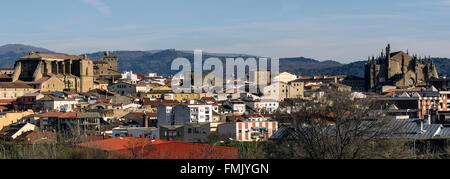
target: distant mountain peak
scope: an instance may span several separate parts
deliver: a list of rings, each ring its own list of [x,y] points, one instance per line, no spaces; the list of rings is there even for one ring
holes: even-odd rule
[[[20,54],[27,53],[32,50],[33,51],[39,51],[43,53],[56,53],[52,51],[47,49],[33,46],[21,44],[5,44],[7,45],[0,46],[0,55],[8,53],[13,53]]]

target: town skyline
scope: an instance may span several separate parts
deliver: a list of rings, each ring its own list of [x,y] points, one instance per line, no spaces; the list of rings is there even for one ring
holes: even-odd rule
[[[36,46],[28,44],[14,43],[8,44],[0,44],[0,47],[8,46],[12,45],[23,46],[41,49],[47,50],[52,52],[57,53],[72,55],[77,55],[81,56],[85,54],[89,54],[102,53],[106,51],[114,52],[123,51],[136,51],[151,52],[155,53],[166,50],[174,50],[184,52],[192,53],[196,50],[200,50],[204,52],[204,53],[221,56],[225,55],[240,56],[251,56],[255,57],[276,58],[281,58],[285,59],[294,58],[300,58],[298,57],[312,59],[322,62],[330,61],[334,61],[343,64],[349,64],[361,61],[367,61],[368,57],[375,57],[379,56],[379,52],[375,52],[370,55],[366,55],[366,58],[356,59],[352,61],[342,61],[334,59],[317,59],[313,57],[299,55],[301,56],[272,57],[274,56],[263,56],[258,54],[254,54],[242,52],[243,53],[232,52],[210,51],[206,51],[202,49],[184,49],[168,48],[146,49],[142,50],[132,49],[119,49],[113,50],[109,49],[105,49],[97,51],[87,52],[83,52],[78,54],[68,53],[63,51],[59,51],[44,47],[40,46]],[[431,54],[421,54],[410,50],[409,48],[405,49],[400,49],[394,47],[393,52],[403,51],[404,52],[412,52],[410,53],[419,57],[443,58],[450,58],[446,56],[435,56]],[[384,52],[384,49],[380,49],[380,50]],[[386,43],[389,44],[391,43]]]
[[[221,53],[243,53],[271,57],[297,57],[302,56],[322,60],[333,60],[345,63],[366,59],[368,55],[377,55],[379,47],[389,43],[401,50],[408,50],[423,56],[450,57],[447,47],[450,43],[448,31],[450,24],[446,23],[449,16],[448,10],[450,2],[446,0],[387,1],[370,2],[366,1],[347,1],[343,2],[323,1],[319,2],[289,1],[274,2],[266,1],[231,1],[215,3],[204,1],[185,2],[179,1],[158,2],[154,1],[136,1],[132,3],[119,1],[89,0],[81,0],[66,2],[47,1],[37,2],[26,2],[26,6],[22,5],[24,1],[9,1],[1,8],[0,14],[7,18],[5,23],[10,25],[0,29],[1,44],[21,43],[50,49],[70,54],[79,54],[96,52],[108,49],[112,51],[119,50],[184,49],[188,50],[201,49],[205,51]],[[41,12],[41,8],[49,8],[53,11]]]

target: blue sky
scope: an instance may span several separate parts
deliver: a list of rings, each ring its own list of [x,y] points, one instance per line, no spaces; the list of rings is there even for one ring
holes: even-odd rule
[[[378,55],[387,43],[391,43],[393,50],[407,50],[420,55],[450,57],[450,0],[316,0],[312,1],[294,0],[176,0],[43,0],[36,1],[21,0],[2,0],[0,10],[2,21],[0,28],[0,45],[12,43],[20,43],[42,47],[63,53],[79,54],[107,50],[145,50],[173,48],[183,50],[201,49],[209,52],[242,53],[272,57],[288,57],[303,56],[323,60],[335,60],[346,63],[353,61],[366,59],[368,55]]]

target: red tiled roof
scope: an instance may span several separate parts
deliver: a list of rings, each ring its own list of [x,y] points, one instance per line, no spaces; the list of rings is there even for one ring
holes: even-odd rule
[[[30,88],[32,87],[24,83],[10,82],[0,82],[0,88]]]
[[[25,140],[32,141],[30,142],[36,141],[40,139],[46,139],[54,141],[56,140],[56,133],[54,132],[48,132],[42,131],[44,132],[36,131],[31,131],[24,133],[15,139],[18,140]]]
[[[202,100],[207,101],[216,101],[214,97],[203,97]]]
[[[154,107],[161,105],[161,104],[170,105],[174,105],[179,104],[179,102],[175,100],[152,100],[148,98],[144,98],[143,101],[143,105],[145,105],[156,106]]]
[[[144,138],[124,137],[120,138],[114,138],[103,140],[81,143],[79,146],[101,149],[110,152],[111,157],[118,156],[123,156],[132,157],[137,154],[138,157],[150,159],[207,159],[211,158],[220,159],[236,159],[238,156],[238,148],[217,146],[213,147],[209,145],[191,143],[157,140],[153,140]],[[139,152],[132,152],[137,151]]]
[[[15,101],[17,100],[15,99],[0,99],[0,105],[7,105],[11,104]]]
[[[46,112],[48,113],[39,114],[38,117],[47,118],[56,118],[64,114],[63,112]]]
[[[140,118],[143,118],[144,112],[132,112],[132,114],[133,114]],[[145,114],[149,117],[157,117],[157,113],[153,113],[145,112]]]
[[[69,119],[76,118],[80,116],[81,116],[82,112],[66,112],[59,116],[59,118],[64,118]]]
[[[96,100],[98,103],[106,103],[107,104],[111,102],[111,98],[100,98]]]

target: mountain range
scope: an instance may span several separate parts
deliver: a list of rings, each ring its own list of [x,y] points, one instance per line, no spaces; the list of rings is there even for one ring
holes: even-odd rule
[[[184,51],[172,49],[167,49],[165,50],[131,51],[113,51],[109,53],[112,55],[117,55],[119,59],[119,71],[132,71],[143,74],[152,73],[157,73],[160,75],[169,76],[178,72],[170,70],[172,60],[179,57],[183,57],[193,62],[194,56],[192,51]],[[294,58],[280,58],[280,71],[285,71],[299,75],[309,76],[310,75],[352,75],[362,77],[364,76],[364,65],[367,61],[358,61],[346,64],[331,60],[325,61],[319,61],[314,59],[302,57],[296,57]],[[49,53],[64,54],[43,48],[18,44],[10,44],[8,45],[0,46],[0,67],[13,67],[16,60],[28,54],[30,50],[39,51],[42,53]],[[450,59],[446,58],[433,58],[439,73],[442,76],[450,76]],[[206,53],[203,54],[204,59],[211,57],[217,57],[223,61],[227,58],[234,58],[241,57],[245,59],[251,57],[259,58],[259,56],[243,54]],[[103,56],[103,52],[97,52],[95,53],[87,54],[90,59],[99,59]]]

